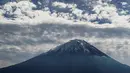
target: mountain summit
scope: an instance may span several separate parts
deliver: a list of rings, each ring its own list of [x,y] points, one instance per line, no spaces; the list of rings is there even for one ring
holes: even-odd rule
[[[74,54],[78,54],[82,55],[80,54],[91,55],[103,56],[107,56],[107,55],[100,51],[95,47],[83,40],[75,39],[76,40],[72,40],[64,44],[57,47],[53,50],[49,51],[50,52],[57,54],[61,54],[59,55],[66,54],[70,54],[70,55]]]
[[[76,39],[77,40],[72,40],[62,45],[57,47],[53,50],[51,50],[38,56],[24,62],[16,65],[5,68],[0,69],[0,73],[130,73],[130,67],[126,65],[120,63],[116,61],[100,51],[98,49],[86,42],[85,41]]]

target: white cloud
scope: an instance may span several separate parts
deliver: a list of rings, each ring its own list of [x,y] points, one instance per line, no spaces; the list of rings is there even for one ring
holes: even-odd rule
[[[81,9],[74,7],[76,5],[72,5],[72,12],[77,15],[78,18],[77,21],[79,22],[72,22],[76,20],[74,18],[73,20],[73,15],[70,14],[72,13],[66,13],[62,12],[58,13],[54,13],[50,15],[50,12],[48,11],[34,10],[32,9],[33,5],[32,3],[25,2],[22,2],[18,3],[9,3],[4,6],[4,10],[0,10],[2,14],[6,12],[4,11],[8,11],[11,13],[8,15],[16,15],[17,17],[12,20],[12,18],[6,18],[4,17],[0,19],[0,60],[4,60],[8,62],[9,63],[8,65],[21,62],[22,61],[26,60],[38,54],[46,51],[58,45],[66,42],[72,39],[78,38],[79,39],[83,39],[94,45],[102,51],[106,53],[111,56],[117,60],[121,61],[123,63],[130,65],[129,60],[130,62],[130,47],[129,49],[130,40],[129,42],[130,36],[130,32],[129,19],[129,15],[118,15],[117,10],[114,6],[109,6],[107,3],[105,6],[101,4],[102,5],[97,5],[93,10],[97,13],[91,14],[85,13],[83,16],[82,13]],[[101,19],[105,18],[109,19],[113,23],[109,23],[99,24],[90,22],[87,20],[95,20],[97,17]],[[62,3],[60,8],[65,8],[67,4],[63,3]],[[86,21],[78,21],[78,19],[79,19],[83,18],[81,17],[86,18]],[[17,9],[16,9],[14,13],[12,7],[13,6],[19,8]]]
[[[127,28],[121,27],[103,27],[105,28],[95,26],[91,26],[87,24],[58,24],[52,23],[54,24],[50,24],[32,25],[6,25],[8,24],[0,25],[1,29],[0,30],[1,31],[0,36],[1,43],[0,51],[2,58],[0,59],[7,59],[8,61],[12,61],[13,58],[13,62],[18,63],[22,61],[26,60],[37,54],[43,53],[44,52],[48,50],[53,48],[58,45],[66,42],[72,39],[78,38],[79,39],[83,39],[90,43],[94,45],[102,51],[111,56],[117,60],[121,61],[123,63],[129,64],[128,59],[130,58],[130,54],[129,43],[130,45],[129,38],[130,34],[129,29],[130,29],[128,26]],[[101,25],[104,26],[106,25]],[[4,29],[5,28],[7,29]]]

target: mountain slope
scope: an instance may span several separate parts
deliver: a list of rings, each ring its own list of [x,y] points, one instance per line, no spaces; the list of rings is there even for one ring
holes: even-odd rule
[[[108,56],[97,49],[93,46],[86,42],[82,40],[73,40],[69,42],[57,47],[53,50],[51,50],[46,53],[44,53],[40,55],[25,62],[12,66],[6,68],[0,69],[0,73],[130,73],[130,67],[129,67],[118,62],[114,60]]]

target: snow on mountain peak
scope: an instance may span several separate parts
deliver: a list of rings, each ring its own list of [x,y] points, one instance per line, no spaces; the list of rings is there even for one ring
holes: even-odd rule
[[[78,54],[83,55],[81,54],[91,55],[104,56],[108,56],[106,55],[100,51],[96,48],[85,41],[84,40],[74,39],[76,40],[72,40],[64,44],[57,47],[53,50],[49,51],[49,53],[52,52],[50,53],[63,55],[68,54]]]

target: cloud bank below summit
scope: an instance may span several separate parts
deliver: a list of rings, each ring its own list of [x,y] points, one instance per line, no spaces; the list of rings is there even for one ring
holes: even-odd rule
[[[118,15],[116,8],[114,6],[110,6],[106,4],[104,8],[104,4],[97,5],[94,10],[96,11],[96,14],[92,14],[92,15],[85,14],[87,18],[86,17],[87,21],[81,20],[82,21],[79,20],[83,15],[79,16],[80,18],[74,19],[73,18],[67,19],[70,17],[64,17],[64,15],[70,15],[62,12],[58,14],[54,13],[55,14],[50,14],[50,12],[46,11],[39,10],[35,10],[28,8],[28,3],[30,6],[30,2],[25,2],[21,3],[21,5],[25,3],[25,7],[20,8],[24,10],[20,12],[26,11],[23,13],[25,14],[18,14],[20,13],[16,14],[12,13],[8,15],[16,15],[15,18],[10,18],[2,17],[2,19],[0,19],[0,67],[3,67],[18,63],[26,60],[39,54],[47,51],[51,49],[60,44],[62,44],[72,39],[83,39],[100,49],[102,51],[119,61],[125,64],[130,65],[129,60],[130,62],[130,40],[129,42],[130,36],[129,15]],[[104,18],[107,19],[111,21],[111,23],[105,23],[101,24],[100,25],[98,21],[92,22],[89,21],[94,20],[97,16],[99,20]],[[7,4],[7,7],[12,5],[17,7],[20,3],[19,4],[15,3],[11,3]],[[102,13],[99,13],[101,12],[96,10],[98,9],[102,11]],[[78,13],[81,12],[79,11],[81,10],[74,11]],[[25,15],[27,14],[31,14],[31,16],[29,15]],[[111,14],[107,14],[107,12],[109,13]],[[4,13],[3,9],[2,12]]]

